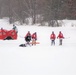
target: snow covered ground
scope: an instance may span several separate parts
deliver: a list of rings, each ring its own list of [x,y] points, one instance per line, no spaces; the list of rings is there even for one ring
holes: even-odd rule
[[[52,28],[52,27],[30,26],[17,26],[18,28],[18,39],[16,40],[0,40],[0,75],[76,75],[76,27],[58,27],[58,28],[56,27]],[[37,32],[38,37],[38,41],[41,43],[37,45],[36,46],[26,47],[19,47],[20,44],[25,43],[25,41],[23,37],[26,35],[27,31],[28,31],[32,32],[30,33]],[[59,46],[59,41],[60,40],[56,39],[56,44],[55,46],[51,46],[50,35],[52,31],[54,31],[56,35],[56,37],[61,30],[64,35],[65,38],[67,38],[63,40],[63,45],[61,46]],[[0,21],[0,27],[7,28],[5,29],[10,29],[13,27],[11,26],[7,23],[1,20]]]

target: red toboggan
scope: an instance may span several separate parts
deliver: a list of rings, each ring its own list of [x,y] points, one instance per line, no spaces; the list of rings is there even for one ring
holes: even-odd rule
[[[8,39],[9,41],[9,39],[16,40],[17,38],[17,34],[15,30],[10,30],[0,29],[0,40],[4,40]]]

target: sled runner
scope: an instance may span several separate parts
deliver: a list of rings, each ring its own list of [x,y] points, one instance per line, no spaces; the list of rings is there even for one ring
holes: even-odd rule
[[[30,44],[40,44],[40,42],[30,42]]]

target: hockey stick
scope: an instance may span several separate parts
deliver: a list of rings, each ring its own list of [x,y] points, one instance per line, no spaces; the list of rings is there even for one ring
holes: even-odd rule
[[[64,37],[64,39],[69,39],[71,37]]]

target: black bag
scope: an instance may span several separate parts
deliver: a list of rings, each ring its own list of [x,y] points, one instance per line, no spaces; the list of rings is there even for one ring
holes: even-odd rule
[[[22,47],[26,47],[26,45],[25,44],[21,44],[18,46]]]

